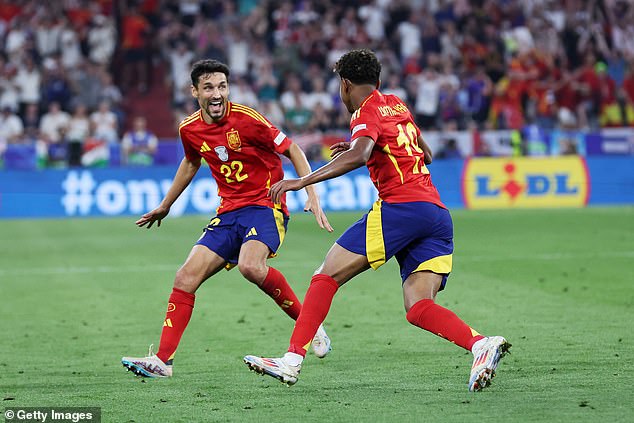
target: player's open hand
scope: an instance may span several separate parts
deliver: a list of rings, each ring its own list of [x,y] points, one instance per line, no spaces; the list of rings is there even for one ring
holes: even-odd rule
[[[331,154],[331,158],[333,159],[340,155],[342,153],[350,149],[350,143],[348,142],[340,142],[334,144],[330,146]]]
[[[303,188],[303,185],[301,179],[286,179],[276,182],[269,190],[269,197],[272,199],[273,203],[280,203],[282,197],[285,192],[290,191],[296,191]]]
[[[141,218],[136,221],[135,224],[140,227],[147,225],[147,229],[151,228],[156,221],[158,227],[160,227],[162,219],[166,217],[169,212],[169,208],[159,206],[153,210],[141,216]]]
[[[333,229],[328,220],[320,205],[319,197],[313,195],[309,195],[304,207],[304,211],[313,213],[318,224],[320,228],[325,229],[329,232],[333,232]]]

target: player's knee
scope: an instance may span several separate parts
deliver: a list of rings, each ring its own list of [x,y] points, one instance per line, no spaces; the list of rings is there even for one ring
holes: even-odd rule
[[[193,293],[196,289],[198,285],[197,281],[195,279],[195,275],[190,272],[185,268],[181,267],[176,273],[174,281],[174,288],[176,288],[188,292]]]
[[[257,263],[239,263],[238,268],[241,274],[248,280],[253,283],[260,284],[266,278],[267,270],[266,266],[263,266]]]

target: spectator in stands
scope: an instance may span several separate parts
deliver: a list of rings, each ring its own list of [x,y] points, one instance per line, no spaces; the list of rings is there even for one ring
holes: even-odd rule
[[[421,17],[418,10],[412,10],[410,9],[407,20],[400,22],[396,30],[400,45],[399,51],[401,59],[406,59],[409,57],[422,50],[421,40],[422,36],[421,30],[422,26],[420,23]]]
[[[149,165],[153,164],[155,155],[158,147],[158,140],[156,136],[147,129],[147,122],[144,116],[138,116],[134,118],[133,127],[131,130],[125,133],[122,139],[122,160],[124,164],[137,165]]]
[[[112,112],[110,104],[108,101],[102,100],[99,104],[98,109],[90,115],[90,119],[91,123],[94,127],[94,136],[99,139],[111,144],[119,142],[118,133],[118,120],[116,115]]]
[[[626,117],[622,112],[622,108],[617,99],[617,90],[615,82],[607,72],[607,65],[603,62],[598,62],[595,67],[596,72],[599,80],[600,86],[599,123],[602,127],[614,127],[626,125]]]
[[[308,94],[302,89],[302,81],[296,74],[289,74],[286,79],[286,87],[280,97],[280,104],[284,110],[286,112],[293,109],[298,109],[303,107],[307,107]]]
[[[275,75],[271,61],[270,59],[266,62],[262,63],[261,67],[255,76],[255,87],[257,96],[260,101],[277,100],[278,96],[279,78]]]
[[[67,74],[56,59],[50,58],[47,62],[47,67],[45,65],[42,85],[43,103],[47,105],[53,102],[59,103],[62,109],[68,109],[72,95],[72,89],[68,80]]]
[[[408,103],[408,94],[405,88],[403,87],[401,79],[397,73],[391,73],[387,78],[386,86],[382,88],[382,93],[387,94],[395,95],[406,103]]]
[[[284,127],[285,123],[284,118],[284,113],[278,103],[277,100],[264,98],[259,100],[259,110],[261,114],[267,117],[277,128]]]
[[[88,114],[87,108],[83,103],[78,103],[75,107],[74,112],[69,122],[67,135],[68,145],[68,162],[71,167],[81,165],[81,157],[85,140],[90,136],[90,121]]]
[[[116,31],[112,19],[101,14],[98,14],[94,16],[92,23],[93,23],[92,27],[88,30],[87,43],[90,52],[89,55],[90,60],[102,66],[106,66],[110,64],[115,49],[116,37]]]
[[[245,105],[254,108],[259,108],[258,99],[255,93],[247,81],[246,77],[241,76],[237,76],[233,78],[230,93],[230,100],[233,102]]]
[[[174,48],[169,51],[169,55],[170,73],[168,83],[172,89],[172,101],[174,107],[181,107],[185,102],[191,98],[191,89],[190,68],[195,56],[194,52],[189,47],[185,41],[179,40]]]
[[[68,130],[68,126],[70,122],[70,115],[61,109],[60,104],[56,102],[51,102],[48,108],[48,112],[43,115],[40,122],[40,132],[44,140],[49,144],[55,144],[63,142],[65,136]]]
[[[231,26],[227,35],[226,42],[227,40],[227,54],[229,61],[228,65],[233,75],[238,76],[246,76],[249,69],[249,60],[250,50],[249,41],[246,36],[242,31],[239,26]]]
[[[10,22],[8,31],[4,40],[4,50],[8,57],[9,61],[16,63],[20,62],[26,43],[28,33],[28,29],[24,21],[24,17],[20,15],[16,15]]]
[[[292,74],[287,77],[287,88],[282,94],[280,98],[280,103],[284,111],[285,117],[286,127],[291,133],[304,131],[307,127],[311,117],[311,112],[308,106],[308,93],[303,91],[300,78]]]
[[[596,57],[593,52],[587,52],[584,57],[583,66],[575,72],[574,79],[574,85],[580,100],[576,112],[580,127],[585,128],[596,127],[599,113],[601,97],[601,82],[596,71],[597,62]]]
[[[484,67],[480,65],[464,80],[463,92],[466,100],[465,109],[468,116],[480,125],[485,122],[489,114],[489,109],[491,102],[491,98],[493,91],[493,83],[485,71]]]
[[[439,100],[441,81],[435,69],[431,67],[429,67],[415,78],[416,94],[415,110],[416,120],[421,129],[429,129],[436,128],[436,120],[438,116]]]
[[[509,79],[505,77],[498,81],[494,89],[494,93],[489,112],[489,119],[490,127],[494,129],[520,129],[524,124],[524,118],[521,101],[517,94],[517,90],[509,90]]]
[[[35,30],[35,39],[38,52],[42,58],[50,57],[59,53],[61,33],[61,26],[55,19],[55,17],[47,13],[42,14],[42,15],[37,23]]]
[[[388,19],[388,15],[386,10],[387,2],[369,2],[361,6],[358,11],[358,16],[364,23],[364,27],[365,31],[372,41],[379,42],[385,38],[385,25]]]
[[[139,92],[143,93],[147,91],[148,87],[148,79],[149,75],[146,63],[147,55],[149,46],[148,37],[151,31],[150,25],[146,18],[140,13],[138,6],[132,4],[124,12],[121,27],[121,46],[124,58],[124,63],[122,71],[123,79],[123,89],[130,89],[135,83]]]
[[[19,99],[20,95],[18,85],[15,78],[17,70],[13,65],[5,60],[4,56],[0,54],[0,107],[8,107],[13,110],[18,110],[19,106]]]
[[[62,167],[66,165],[67,161],[67,149],[66,136],[70,120],[70,115],[61,109],[59,103],[53,101],[49,106],[48,112],[42,116],[40,123],[40,135],[45,147],[43,153],[49,166]]]
[[[309,122],[307,126],[307,131],[314,131],[320,133],[324,133],[332,128],[332,121],[331,117],[329,113],[322,104],[318,102],[311,109],[311,117]]]
[[[101,75],[102,71],[97,64],[93,63],[89,60],[82,59],[75,68],[74,72],[71,72],[72,87],[75,94],[73,100],[73,104],[83,104],[90,110],[94,110],[99,106],[102,90]]]
[[[334,108],[334,100],[332,95],[326,91],[325,86],[325,80],[321,77],[312,78],[312,89],[308,95],[306,99],[306,107],[312,110],[318,105],[321,105],[325,112],[330,113]]]
[[[29,104],[39,104],[41,97],[40,93],[42,78],[40,71],[31,57],[27,56],[24,60],[24,65],[19,68],[15,80],[19,93],[20,111],[22,115]]]
[[[13,143],[20,143],[23,141],[24,133],[24,128],[23,123],[19,116],[15,114],[11,108],[7,106],[3,106],[0,110],[0,150],[2,149],[1,146]]]
[[[99,102],[105,101],[109,103],[111,110],[117,117],[118,126],[121,127],[125,118],[125,114],[122,105],[123,96],[118,86],[114,84],[112,74],[105,72],[100,72],[101,84],[101,91],[99,95]]]
[[[572,111],[565,109],[560,109],[558,115],[558,126],[551,132],[550,155],[569,155],[574,154],[585,155],[585,137],[579,130],[579,126],[577,118]]]
[[[40,118],[39,105],[32,104],[26,107],[24,116],[22,120],[24,128],[24,142],[30,144],[35,144],[40,138],[39,127],[40,129]]]
[[[62,20],[62,25],[60,37],[60,42],[61,64],[66,71],[72,71],[75,67],[79,65],[83,58],[79,36],[76,30],[73,26],[70,20],[64,17]]]
[[[434,154],[434,159],[458,159],[463,157],[458,147],[456,139],[452,138],[449,138],[444,140],[441,147],[438,152]]]

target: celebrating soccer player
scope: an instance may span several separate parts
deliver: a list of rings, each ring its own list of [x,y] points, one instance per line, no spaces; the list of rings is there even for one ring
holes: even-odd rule
[[[172,292],[169,299],[158,352],[154,355],[151,348],[148,357],[122,357],[122,364],[137,375],[148,377],[171,377],[174,354],[193,311],[196,290],[207,279],[222,269],[237,266],[242,275],[272,298],[283,311],[293,319],[297,319],[302,306],[281,272],[267,265],[267,258],[275,256],[284,238],[289,217],[284,195],[280,195],[273,201],[268,195],[269,186],[283,179],[283,170],[279,154],[283,154],[290,159],[298,175],[305,176],[312,170],[302,150],[264,117],[252,108],[228,101],[229,91],[229,67],[212,59],[195,62],[191,71],[192,95],[197,99],[200,109],[185,119],[178,127],[185,154],[169,190],[158,207],[142,216],[136,223],[139,227],[157,225],[168,215],[171,206],[190,183],[200,167],[202,158],[207,163],[216,182],[221,200],[216,216],[212,218],[181,268],[177,271]],[[321,208],[317,194],[313,188],[307,188],[308,199],[303,210],[313,212],[320,227],[332,232],[332,228]],[[330,341],[322,326],[318,325],[312,344],[314,353],[321,358],[330,351]]]
[[[451,311],[435,303],[437,292],[443,289],[452,267],[453,227],[450,214],[441,201],[426,165],[431,163],[431,153],[405,104],[396,96],[383,94],[378,90],[381,65],[372,51],[361,49],[345,53],[336,64],[335,69],[340,78],[340,96],[352,116],[350,125],[352,142],[335,144],[332,148],[334,158],[330,163],[299,179],[283,180],[271,186],[270,193],[272,201],[280,201],[286,191],[304,188],[318,182],[336,177],[366,164],[372,180],[379,192],[379,199],[368,213],[344,232],[328,252],[324,261],[313,276],[291,338],[289,350],[282,358],[265,358],[249,355],[243,359],[251,369],[274,377],[290,385],[297,382],[301,366],[311,340],[326,317],[337,289],[355,276],[370,268],[377,269],[394,255],[400,266],[406,316],[410,323],[444,338],[472,352],[474,356],[468,386],[471,391],[481,390],[489,385],[500,360],[511,346],[502,336],[484,337],[466,324]]]

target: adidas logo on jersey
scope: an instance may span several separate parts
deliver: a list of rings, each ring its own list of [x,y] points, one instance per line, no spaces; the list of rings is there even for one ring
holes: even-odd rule
[[[206,152],[211,151],[211,148],[206,144],[208,143],[204,142],[203,143],[200,149],[201,154],[202,152]]]
[[[255,235],[257,235],[257,231],[256,231],[255,227],[252,227],[249,231],[246,236],[247,237]]]

